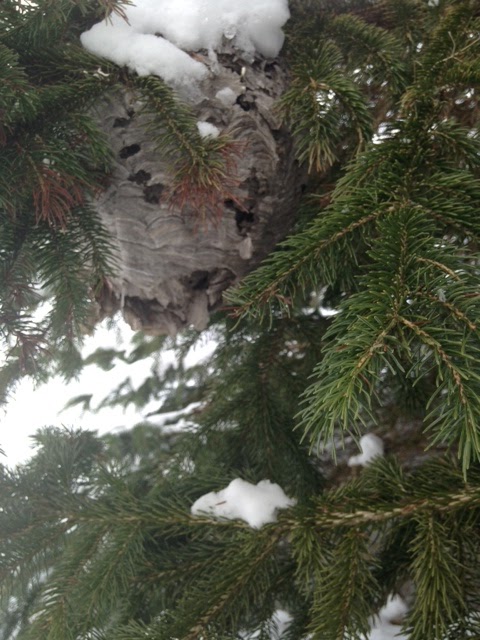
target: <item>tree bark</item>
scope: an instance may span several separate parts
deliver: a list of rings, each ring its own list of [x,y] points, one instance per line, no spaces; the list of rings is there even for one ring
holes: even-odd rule
[[[152,334],[173,334],[190,325],[200,330],[206,326],[210,312],[221,306],[222,292],[255,267],[287,233],[295,220],[295,211],[301,188],[302,176],[294,157],[292,141],[275,108],[275,103],[287,86],[287,74],[281,61],[258,59],[248,63],[231,50],[218,54],[218,61],[213,61],[211,77],[200,85],[195,99],[190,96],[190,105],[198,121],[207,121],[243,144],[237,166],[238,185],[234,200],[226,200],[218,222],[200,226],[195,211],[188,207],[179,210],[168,196],[172,182],[171,162],[159,154],[148,134],[148,116],[141,112],[142,105],[137,96],[127,92],[106,96],[96,110],[96,116],[116,156],[110,185],[96,202],[97,209],[118,248],[120,271],[112,281],[114,307],[122,309],[125,318],[132,328]],[[231,91],[216,95],[228,87]]]

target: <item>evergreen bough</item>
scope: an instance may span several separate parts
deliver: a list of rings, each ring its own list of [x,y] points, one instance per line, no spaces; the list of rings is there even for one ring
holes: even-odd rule
[[[296,232],[229,296],[235,322],[221,315],[213,320],[219,345],[208,366],[185,370],[182,363],[160,375],[155,371],[139,390],[120,388],[104,404],[125,404],[158,396],[162,412],[202,399],[194,433],[163,434],[148,424],[102,441],[89,432],[44,430],[37,435],[39,450],[30,462],[14,470],[1,469],[0,572],[3,604],[0,627],[3,640],[135,640],[275,638],[274,611],[285,608],[292,616],[283,638],[365,639],[373,616],[392,593],[402,592],[410,604],[403,628],[412,640],[448,640],[480,636],[479,518],[480,514],[478,219],[480,201],[478,119],[480,64],[480,14],[476,2],[402,0],[331,2],[293,2],[286,49],[292,84],[279,105],[296,138],[298,158],[311,175]],[[0,300],[5,340],[12,348],[2,375],[13,381],[25,372],[46,372],[45,340],[65,358],[88,317],[88,301],[112,265],[107,241],[87,203],[107,171],[108,152],[84,111],[110,83],[125,81],[129,74],[108,64],[108,76],[97,72],[99,62],[77,47],[78,32],[102,11],[122,10],[121,3],[68,2],[21,4],[5,1],[0,10],[1,101],[0,192],[3,274]],[[191,516],[189,507],[201,494],[220,489],[237,476],[255,483],[266,478],[281,485],[298,506],[279,513],[278,520],[255,531],[242,522]],[[429,447],[428,456],[411,447],[412,460],[386,455],[351,478],[339,450],[340,466],[333,467],[324,453],[369,429],[390,437],[392,453],[402,453],[405,422],[418,429],[417,438]],[[132,362],[169,345],[167,338],[143,340],[131,354],[100,351],[90,359],[108,368],[116,357]],[[159,81],[130,78],[155,100],[168,100]],[[51,313],[38,323],[31,312],[47,295],[53,298]],[[166,143],[184,157],[173,120]],[[181,356],[198,338],[186,335],[176,344]],[[177,127],[191,127],[179,106]],[[324,307],[334,307],[338,314],[325,317]]]

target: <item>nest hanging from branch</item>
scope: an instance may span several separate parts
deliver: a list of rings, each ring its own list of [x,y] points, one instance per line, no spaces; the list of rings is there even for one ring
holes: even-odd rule
[[[168,157],[162,156],[148,131],[150,116],[144,112],[138,95],[127,90],[106,96],[96,107],[96,117],[113,150],[115,162],[109,186],[96,202],[96,208],[117,246],[120,270],[112,282],[111,295],[99,301],[104,315],[121,308],[126,321],[135,329],[154,334],[173,334],[190,325],[200,330],[206,326],[210,313],[221,305],[223,291],[255,267],[287,233],[293,223],[302,180],[294,156],[291,137],[275,109],[275,103],[287,87],[287,75],[281,61],[257,58],[248,64],[232,50],[220,54],[210,78],[202,82],[190,106],[197,120],[211,125],[230,136],[236,149],[234,160],[227,170],[232,172],[228,193],[217,208],[215,220],[206,220],[196,205],[195,194],[184,189],[179,198]]]

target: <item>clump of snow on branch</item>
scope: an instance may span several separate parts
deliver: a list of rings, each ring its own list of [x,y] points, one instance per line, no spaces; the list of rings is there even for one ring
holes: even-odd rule
[[[260,528],[264,525],[276,521],[277,510],[286,508],[296,505],[296,500],[288,497],[280,486],[267,480],[262,480],[256,486],[237,477],[226,488],[218,492],[211,492],[200,497],[191,507],[191,513],[196,516],[207,515],[215,518],[232,519],[242,519],[253,528]]]
[[[352,467],[355,466],[365,466],[371,463],[376,458],[384,455],[384,446],[381,438],[373,434],[366,434],[360,439],[360,443],[361,454],[349,458],[348,462],[348,466]]]
[[[381,608],[377,615],[370,620],[371,628],[368,640],[408,640],[408,636],[399,633],[400,629],[400,625],[408,610],[405,602],[399,595],[389,597],[385,606]]]
[[[214,125],[208,122],[204,121],[197,121],[197,127],[201,137],[206,138],[210,137],[211,138],[216,138],[220,135],[220,130]]]
[[[91,52],[135,71],[140,75],[157,75],[173,86],[183,85],[203,79],[208,74],[207,65],[186,53],[201,50],[216,51],[225,40],[232,41],[235,47],[251,57],[256,53],[269,57],[277,57],[285,39],[281,28],[289,18],[288,0],[244,0],[240,3],[235,3],[230,0],[135,0],[134,4],[125,7],[127,20],[116,14],[97,24],[80,36],[84,47]]]
[[[225,106],[232,106],[237,101],[237,96],[235,92],[229,87],[225,87],[217,92],[215,97]]]

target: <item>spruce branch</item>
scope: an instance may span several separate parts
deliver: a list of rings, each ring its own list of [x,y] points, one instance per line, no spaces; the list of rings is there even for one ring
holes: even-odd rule
[[[247,563],[245,556],[241,557],[232,565],[231,561],[221,572],[216,572],[220,582],[217,601],[210,605],[208,609],[199,615],[195,624],[182,636],[182,640],[195,640],[200,634],[204,633],[211,623],[226,611],[231,610],[229,614],[236,617],[239,612],[235,610],[239,603],[239,598],[243,596],[243,591],[257,592],[256,599],[262,596],[262,581],[269,582],[262,574],[263,565],[272,562],[272,555],[277,549],[281,532],[275,531],[270,531],[255,538],[255,544],[250,547],[249,557]]]
[[[66,174],[60,174],[56,171],[44,165],[35,168],[33,172],[37,179],[37,183],[33,189],[33,205],[35,212],[36,223],[43,221],[52,226],[57,226],[61,229],[65,229],[67,222],[68,215],[71,209],[82,204],[84,195],[82,187],[74,177]]]
[[[331,640],[339,640],[348,637],[356,640],[366,636],[369,626],[367,620],[374,596],[379,588],[373,576],[373,572],[376,562],[370,550],[368,533],[358,527],[350,529],[346,532],[339,531],[340,542],[331,547],[321,569],[315,577],[316,581],[310,626],[310,630],[316,636]]]
[[[243,280],[241,287],[227,294],[227,299],[234,307],[233,311],[236,316],[250,315],[263,317],[265,306],[276,303],[284,310],[288,310],[288,306],[295,297],[297,289],[314,288],[319,284],[319,276],[311,267],[323,258],[322,254],[348,238],[377,220],[384,212],[377,211],[350,222],[351,214],[339,220],[328,220],[327,217],[315,220],[304,232],[281,243],[279,248],[285,250],[271,255],[264,263],[261,268]],[[334,282],[336,273],[331,273],[330,282]]]
[[[211,376],[205,400],[207,406],[198,419],[213,455],[220,466],[229,461],[243,474],[247,473],[258,481],[266,476],[279,484],[294,495],[303,495],[310,483],[321,485],[321,475],[309,462],[306,448],[299,446],[299,435],[292,432],[293,418],[298,409],[298,397],[305,387],[314,364],[320,356],[322,333],[318,331],[323,322],[316,318],[274,319],[268,332],[259,334],[257,327],[244,323],[242,329],[238,328],[236,335],[228,337],[228,342],[217,349],[213,363],[216,373]],[[290,393],[278,398],[278,388],[288,388]],[[309,355],[303,355],[302,344],[310,344]],[[248,340],[250,331],[254,331],[255,341]],[[223,432],[228,424],[228,436]]]
[[[314,373],[317,380],[305,393],[305,407],[299,415],[300,423],[316,442],[332,440],[339,424],[358,433],[358,425],[373,417],[370,413],[382,382],[382,371],[390,370],[398,375],[406,375],[403,362],[412,362],[408,374],[418,380],[430,369],[429,359],[415,371],[412,356],[419,352],[413,345],[418,341],[420,348],[430,353],[437,372],[437,387],[430,401],[431,414],[426,417],[427,428],[435,430],[434,441],[457,441],[465,472],[480,450],[473,419],[478,401],[478,378],[473,371],[473,363],[478,352],[478,332],[475,322],[465,323],[463,314],[455,309],[453,301],[470,289],[473,283],[456,268],[448,268],[448,249],[433,246],[431,233],[421,226],[422,217],[416,210],[408,210],[397,212],[382,222],[381,244],[377,242],[369,255],[377,259],[370,269],[365,291],[361,290],[344,303],[342,312],[335,320],[325,337],[328,346],[323,360]],[[436,307],[419,306],[416,298],[419,280],[422,282],[422,300],[426,289],[433,296],[441,289],[448,303],[451,294],[450,314],[440,323],[437,315],[431,316]],[[438,399],[447,392],[451,402],[448,409]],[[418,262],[425,265],[424,274],[419,278]],[[471,355],[463,355],[468,342]],[[438,254],[438,260],[428,256]]]
[[[373,79],[378,86],[387,78],[387,88],[393,95],[397,94],[405,87],[407,72],[401,40],[393,33],[376,25],[367,22],[352,14],[344,13],[333,18],[328,29],[335,36],[335,40],[348,57],[349,66],[358,72],[359,64],[366,75]]]
[[[128,23],[128,19],[125,10],[125,8],[132,5],[134,3],[130,0],[99,0],[99,5],[104,8],[105,15],[105,19],[109,19],[113,14],[117,15]]]
[[[214,138],[202,138],[198,131],[195,120],[189,110],[160,79],[152,76],[146,78],[134,76],[131,81],[144,97],[146,102],[143,110],[151,116],[150,129],[152,138],[161,152],[171,158],[173,179],[171,201],[173,205],[191,208],[194,212],[200,226],[210,222],[217,223],[224,207],[224,200],[232,200],[242,209],[243,205],[235,195],[235,189],[239,184],[236,173],[236,159],[243,151],[243,144],[236,141],[225,135]]]
[[[480,505],[480,493],[478,488],[467,486],[464,490],[436,497],[413,500],[408,497],[404,499],[405,504],[390,507],[383,505],[371,510],[364,509],[352,510],[333,510],[324,503],[319,507],[320,513],[314,518],[316,526],[323,528],[348,527],[355,527],[378,523],[382,523],[399,518],[410,518],[421,517],[422,513],[428,514],[432,512],[449,513],[456,510],[473,509]]]
[[[0,78],[2,85],[0,96],[0,115],[1,119],[0,128],[0,147],[4,146],[11,131],[12,125],[15,121],[15,114],[22,114],[23,118],[31,116],[36,110],[36,104],[37,100],[29,85],[27,74],[24,69],[20,66],[18,56],[15,52],[0,42]]]
[[[357,138],[357,143],[353,153],[361,149],[370,139],[373,133],[372,120],[364,99],[353,79],[349,78],[342,63],[342,57],[335,44],[327,42],[316,47],[316,56],[313,61],[310,57],[302,59],[293,66],[293,76],[291,87],[281,99],[280,104],[297,140],[299,161],[306,163],[310,171],[314,170],[320,173],[330,167],[337,158],[337,148],[345,134],[342,130],[342,118],[345,113]]]
[[[439,637],[448,637],[448,633],[453,623],[466,618],[469,614],[462,592],[459,567],[460,551],[454,538],[451,537],[452,523],[449,517],[440,519],[436,514],[427,513],[417,520],[417,532],[412,547],[413,556],[412,569],[417,591],[417,597],[412,611],[408,617],[407,624],[411,630],[410,634],[411,640],[429,639],[433,640]]]

